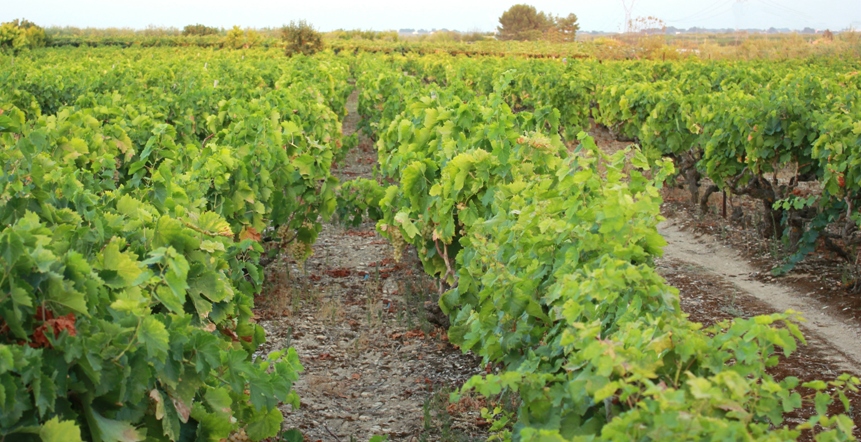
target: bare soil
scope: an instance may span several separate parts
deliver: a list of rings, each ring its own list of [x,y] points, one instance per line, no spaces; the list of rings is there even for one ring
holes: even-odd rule
[[[265,328],[268,341],[260,351],[266,352],[291,346],[296,349],[305,370],[294,387],[302,401],[298,410],[284,405],[284,429],[299,428],[307,441],[367,441],[372,435],[384,435],[395,441],[469,441],[486,439],[486,422],[480,417],[480,408],[488,405],[484,400],[467,397],[456,404],[448,404],[448,393],[455,390],[473,375],[484,372],[477,357],[463,353],[448,342],[445,330],[430,322],[423,303],[438,301],[436,285],[424,275],[417,263],[414,252],[401,262],[394,262],[390,245],[376,231],[372,222],[350,230],[331,223],[325,225],[313,249],[313,255],[303,263],[298,262],[286,251],[281,250],[276,260],[266,268],[266,287],[257,304],[258,322]],[[373,179],[373,168],[377,163],[376,151],[368,139],[360,136],[360,144],[333,171],[342,182],[359,177]],[[344,133],[355,133],[357,120],[356,107],[357,93],[348,102],[349,115],[344,122]]]
[[[856,373],[861,365],[861,346],[856,345],[861,337],[861,327],[852,321],[847,321],[829,314],[828,310],[829,306],[820,302],[815,298],[799,291],[792,285],[792,281],[810,276],[800,274],[798,278],[786,278],[774,281],[759,278],[761,272],[736,252],[709,235],[692,233],[686,230],[684,221],[676,219],[662,223],[658,229],[669,243],[664,251],[666,259],[675,260],[699,267],[706,275],[731,283],[732,292],[750,296],[771,306],[773,311],[783,311],[792,310],[800,313],[807,321],[805,325],[809,336],[815,336],[832,347],[829,360],[843,371]]]
[[[668,254],[658,262],[658,269],[671,285],[679,289],[682,309],[689,315],[689,319],[707,326],[717,322],[734,318],[748,318],[753,316],[773,313],[777,310],[769,303],[740,288],[726,277],[716,274],[709,269],[699,266],[688,261],[671,258]],[[807,345],[800,346],[798,350],[788,358],[782,358],[778,366],[770,370],[772,375],[779,379],[794,375],[803,382],[819,379],[833,379],[845,371],[847,360],[842,354],[834,352],[830,343],[804,326]],[[803,422],[814,413],[813,405],[809,405],[786,416],[786,424],[794,426]],[[848,396],[855,409],[850,415],[856,424],[855,437],[861,435],[858,427],[861,423],[861,414],[856,410],[861,401],[861,395],[849,392]],[[804,441],[813,441],[813,434],[806,431],[799,440]],[[835,404],[829,410],[835,413],[843,413],[842,407]],[[802,395],[809,395],[813,391],[801,390]]]

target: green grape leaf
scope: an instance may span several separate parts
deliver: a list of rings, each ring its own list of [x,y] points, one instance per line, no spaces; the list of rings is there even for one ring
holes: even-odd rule
[[[129,423],[117,420],[105,418],[96,411],[91,409],[90,413],[93,418],[97,431],[98,439],[104,442],[140,442],[146,439],[144,434]]]
[[[286,431],[282,433],[280,437],[282,441],[287,442],[304,442],[305,438],[300,430],[294,428]]]
[[[281,428],[281,424],[283,420],[283,416],[276,406],[274,408],[256,413],[246,428],[246,432],[249,438],[253,440],[261,440],[266,438],[275,436]]]
[[[58,417],[54,417],[43,424],[39,432],[39,435],[43,442],[83,442],[79,428],[73,420],[60,421]]]
[[[148,357],[154,359],[164,362],[169,350],[169,346],[170,336],[164,324],[152,316],[146,316],[142,319],[138,334],[138,342],[146,349]]]
[[[394,220],[398,222],[403,228],[405,233],[409,239],[413,239],[415,237],[420,233],[418,229],[409,217],[409,213],[405,211],[400,211],[395,215]]]

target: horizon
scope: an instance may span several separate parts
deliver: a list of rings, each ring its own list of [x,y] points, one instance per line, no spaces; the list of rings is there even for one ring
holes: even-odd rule
[[[313,4],[264,0],[248,0],[241,4],[224,0],[152,0],[146,3],[117,0],[86,0],[71,2],[67,0],[29,0],[4,7],[0,21],[4,22],[19,18],[25,18],[43,27],[124,28],[143,30],[151,27],[181,29],[191,23],[229,29],[235,25],[244,28],[277,28],[291,21],[304,20],[323,32],[345,29],[384,31],[407,29],[445,29],[463,32],[492,32],[497,28],[499,16],[512,5],[523,2],[510,1],[501,4],[487,0],[460,3],[449,0],[441,0],[433,5],[417,5],[388,0],[359,3],[342,0],[330,0]],[[815,4],[804,0],[718,0],[705,6],[682,0],[625,0],[632,18],[655,17],[663,21],[665,26],[680,29],[698,28],[752,30],[780,29],[801,30],[808,27],[817,30],[830,29],[836,31],[861,28],[861,0],[823,0]],[[541,0],[527,3],[544,12],[555,15],[577,14],[581,32],[622,32],[627,17],[623,1],[588,5],[585,0],[566,2],[559,0]],[[453,16],[450,9],[462,12]]]

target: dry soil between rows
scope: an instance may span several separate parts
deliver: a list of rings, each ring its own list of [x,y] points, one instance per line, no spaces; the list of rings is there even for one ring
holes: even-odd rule
[[[756,280],[759,271],[738,253],[709,235],[696,235],[684,229],[678,220],[671,219],[659,225],[659,231],[669,243],[664,250],[664,259],[679,261],[695,265],[703,271],[711,273],[728,282],[743,293],[765,302],[776,311],[781,312],[791,310],[798,312],[807,320],[805,326],[808,334],[812,334],[835,350],[831,355],[832,361],[842,370],[854,373],[861,372],[861,346],[857,345],[861,337],[861,329],[856,324],[830,314],[828,307],[812,297],[800,292],[790,284],[778,281],[766,283]],[[789,278],[803,278],[810,275],[796,274]]]
[[[429,322],[424,302],[434,303],[438,297],[436,286],[422,271],[413,252],[406,251],[403,261],[395,262],[392,248],[370,222],[349,229],[332,222],[324,224],[310,258],[300,263],[285,249],[278,249],[276,259],[266,267],[267,282],[257,307],[258,322],[266,329],[267,343],[260,349],[263,353],[289,347],[295,348],[305,370],[293,387],[301,399],[300,407],[282,406],[285,416],[284,429],[298,428],[306,441],[366,441],[374,435],[383,435],[394,441],[469,441],[486,439],[486,426],[478,411],[486,403],[467,397],[457,404],[447,404],[448,393],[458,388],[472,376],[483,372],[479,359],[456,348],[447,341],[445,330]],[[349,152],[346,159],[333,167],[333,172],[342,182],[357,178],[373,179],[377,156],[371,140],[361,136],[358,146]],[[355,134],[357,123],[357,96],[355,92],[347,102],[348,114],[343,123],[344,135]]]

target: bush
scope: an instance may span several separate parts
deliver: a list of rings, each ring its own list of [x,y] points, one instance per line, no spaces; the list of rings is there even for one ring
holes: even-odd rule
[[[328,33],[328,36],[333,39],[344,40],[354,40],[389,41],[396,42],[400,39],[397,31],[384,31],[362,30],[347,30],[339,29]]]
[[[9,52],[16,53],[22,50],[47,46],[47,37],[44,29],[25,19],[21,20],[16,19],[10,22],[3,23],[0,27],[0,52]]]
[[[298,22],[292,22],[282,28],[282,38],[286,43],[285,53],[289,56],[299,53],[307,55],[311,55],[324,49],[324,45],[321,33],[316,30],[303,19]]]
[[[243,31],[242,29],[235,25],[231,30],[229,30],[223,46],[227,48],[238,49],[247,49],[259,44],[262,40],[260,34],[253,30],[249,29]]]
[[[193,25],[186,25],[183,29],[182,34],[185,36],[197,36],[216,35],[220,33],[220,29],[213,27],[206,26],[201,24],[197,24]]]
[[[384,217],[380,207],[380,202],[385,196],[385,189],[377,181],[361,178],[343,182],[337,193],[337,204],[336,215],[339,222],[348,227],[357,227],[367,219],[377,221]]]

